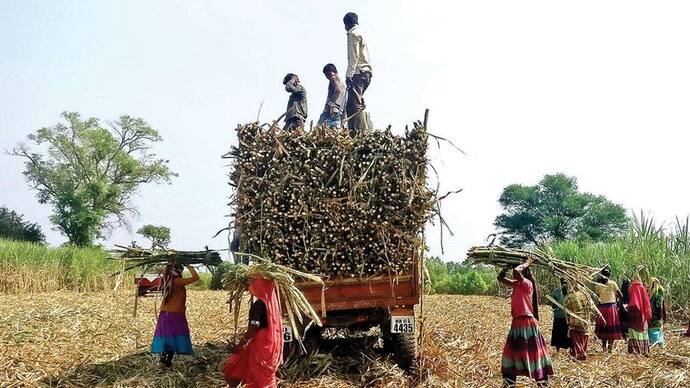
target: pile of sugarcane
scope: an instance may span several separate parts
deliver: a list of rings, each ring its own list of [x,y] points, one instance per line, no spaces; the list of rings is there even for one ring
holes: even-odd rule
[[[298,277],[324,285],[323,279],[315,275],[302,272],[264,260],[250,254],[255,262],[251,265],[240,264],[230,265],[223,280],[223,287],[230,292],[228,302],[233,316],[235,329],[237,328],[240,310],[240,305],[245,295],[248,291],[251,278],[262,278],[272,281],[276,284],[281,301],[282,308],[287,315],[294,337],[301,342],[300,328],[306,330],[310,324],[304,321],[303,316],[318,326],[322,325],[319,317],[304,295],[295,285],[294,277]]]
[[[423,228],[435,210],[435,193],[426,185],[427,149],[428,136],[423,124],[418,122],[402,136],[392,134],[390,130],[363,132],[351,138],[347,131],[318,127],[306,132],[290,133],[277,128],[256,123],[237,126],[239,144],[223,157],[233,159],[230,183],[235,189],[230,205],[234,207],[235,221],[231,226],[240,229],[240,251],[271,258],[277,263],[293,268],[330,277],[368,276],[409,271],[421,252]]]
[[[116,245],[117,249],[113,249],[109,251],[111,255],[108,259],[123,261],[123,269],[119,272],[123,272],[136,269],[146,269],[158,266],[163,265],[169,262],[175,262],[182,265],[195,265],[200,264],[209,267],[214,267],[221,264],[222,260],[218,252],[213,250],[193,251],[180,251],[169,249],[149,249],[137,247],[129,247]]]

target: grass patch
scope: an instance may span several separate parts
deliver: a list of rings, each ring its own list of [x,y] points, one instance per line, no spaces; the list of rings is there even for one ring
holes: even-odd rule
[[[66,290],[85,292],[109,290],[115,286],[115,279],[109,275],[117,269],[117,263],[107,260],[107,252],[100,248],[80,248],[72,246],[54,247],[33,243],[0,239],[0,271],[4,274],[0,279],[0,293],[40,292]],[[129,285],[131,278],[126,278],[123,285]]]

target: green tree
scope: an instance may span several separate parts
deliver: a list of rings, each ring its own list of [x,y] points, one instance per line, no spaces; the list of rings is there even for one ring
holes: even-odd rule
[[[153,248],[166,248],[170,242],[171,238],[170,228],[163,226],[156,226],[148,224],[139,229],[137,233],[150,240]]]
[[[546,175],[535,187],[516,184],[507,186],[500,197],[499,202],[504,212],[497,217],[494,224],[501,232],[501,243],[510,246],[536,245],[553,241],[560,241],[570,239],[580,239],[599,241],[621,234],[626,228],[628,221],[623,207],[610,201],[602,196],[579,192],[576,178],[560,174]]]
[[[96,238],[103,237],[103,232],[127,223],[126,215],[137,212],[131,200],[141,184],[170,182],[171,177],[176,176],[168,167],[169,160],[159,159],[150,151],[154,143],[162,141],[159,134],[142,119],[122,116],[104,128],[96,118],[81,119],[80,114],[73,112],[64,112],[62,116],[66,122],[40,129],[34,134],[29,135],[29,140],[44,150],[33,151],[25,144],[20,144],[11,154],[24,158],[26,162],[24,174],[32,189],[36,190],[39,202],[52,204],[53,210],[51,220],[59,231],[67,237],[70,243],[80,246],[90,246]]]
[[[23,215],[17,213],[3,206],[0,206],[0,238],[22,241],[41,243],[45,243],[45,237],[39,225],[23,220]]]

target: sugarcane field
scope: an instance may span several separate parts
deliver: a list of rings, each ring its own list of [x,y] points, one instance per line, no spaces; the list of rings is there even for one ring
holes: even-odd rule
[[[584,2],[570,5],[543,1],[482,3],[357,1],[341,4],[306,2],[122,2],[109,0],[91,3],[3,2],[0,6],[0,282],[0,388],[19,387],[672,387],[690,387],[690,207],[682,167],[687,161],[690,51],[681,49],[690,33],[690,3]]]

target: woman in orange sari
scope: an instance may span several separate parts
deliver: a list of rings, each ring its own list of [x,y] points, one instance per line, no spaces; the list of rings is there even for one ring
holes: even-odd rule
[[[233,351],[222,370],[223,375],[230,387],[236,387],[243,382],[247,388],[257,388],[276,387],[276,374],[278,366],[282,363],[283,338],[280,307],[275,282],[257,277],[250,281],[249,291],[254,299],[250,308],[248,328],[243,338]]]

